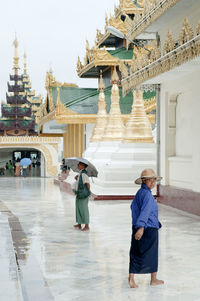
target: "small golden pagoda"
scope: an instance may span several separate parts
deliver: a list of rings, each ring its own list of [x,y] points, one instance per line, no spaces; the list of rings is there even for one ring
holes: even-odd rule
[[[107,122],[107,118],[108,116],[106,112],[105,94],[104,93],[105,85],[103,81],[102,75],[102,71],[100,75],[99,88],[99,92],[100,90],[99,97],[98,106],[98,110],[95,127],[94,127],[91,139],[89,140],[92,142],[100,142],[104,134],[105,129]]]
[[[104,141],[121,141],[123,138],[124,134],[124,130],[125,130],[121,114],[119,103],[120,98],[119,95],[119,89],[118,87],[119,79],[115,66],[112,78],[112,84],[113,82],[111,93],[111,103],[110,112],[108,117],[108,121],[106,126],[104,135],[102,139]]]
[[[145,111],[143,97],[143,91],[139,90],[136,90],[132,93],[134,94],[134,101],[131,114],[129,120],[127,121],[124,139],[123,140],[124,143],[154,143],[153,138],[151,124],[147,115]]]

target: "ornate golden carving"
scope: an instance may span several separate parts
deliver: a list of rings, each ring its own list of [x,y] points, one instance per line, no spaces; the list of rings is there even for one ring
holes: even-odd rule
[[[97,29],[96,32],[96,41],[97,43],[102,39],[103,35],[100,30]]]
[[[181,31],[179,38],[179,44],[181,45],[192,39],[194,37],[194,33],[193,29],[190,24],[187,18],[185,18],[183,22],[183,23]]]
[[[52,87],[50,87],[47,93],[48,93],[49,105],[50,112],[54,111],[53,97],[52,92]]]
[[[175,46],[175,42],[170,31],[168,29],[167,38],[164,45],[163,50],[163,54],[165,54],[173,50]]]
[[[141,70],[142,71],[137,71],[137,73],[130,74],[130,75],[126,80],[126,78],[122,80],[123,95],[124,95],[129,91],[134,88],[146,81],[152,78],[170,70],[177,66],[178,66],[200,55],[200,37],[199,35],[194,38],[186,43],[176,48],[176,53],[174,50],[168,53],[168,57],[167,58],[164,56],[153,62],[152,62],[150,66],[146,65],[145,67],[147,66],[149,67]]]
[[[57,87],[57,96],[56,111],[56,116],[61,115],[76,115],[78,114],[72,111],[67,108],[66,107],[61,101],[60,98],[60,87]]]
[[[134,4],[132,0],[120,0],[119,10],[121,14],[125,13],[134,14],[138,9],[138,7]],[[137,4],[141,7],[139,9],[142,13],[143,7],[143,1],[139,0],[138,2],[137,0]]]
[[[113,56],[107,51],[105,47],[102,49],[95,49],[93,50],[94,64],[96,66],[110,65],[114,66],[115,65],[119,65],[120,61],[120,59]]]
[[[44,104],[44,108],[43,113],[45,117],[48,113],[47,110],[48,94],[47,93],[46,99]]]
[[[129,70],[127,64],[123,63],[125,62],[120,62],[119,69],[121,73],[122,77],[123,78],[124,78],[128,77],[129,73]]]
[[[120,17],[116,18],[114,17],[110,17],[109,21],[109,25],[114,27],[124,34],[125,36],[127,32],[127,30],[126,23],[122,21]]]
[[[51,86],[58,87],[63,85],[59,82],[57,80],[56,82],[54,75],[53,77],[53,72],[51,68],[49,72],[46,72],[45,89],[46,87],[47,91],[50,86],[53,87]]]
[[[200,21],[199,21],[197,26],[196,29],[196,34],[199,35],[200,33]]]
[[[85,66],[89,64],[92,60],[92,55],[93,57],[92,52],[89,47],[89,43],[87,39],[86,41],[86,53],[84,61],[84,64]]]
[[[153,138],[151,124],[149,120],[145,111],[143,97],[143,92],[141,91],[134,91],[134,100],[131,114],[129,119],[126,125],[125,133],[123,141],[123,143],[153,143]]]
[[[135,22],[135,25],[127,32],[127,36],[130,40],[134,40],[138,35],[145,31],[146,28],[150,26],[153,22],[166,12],[169,8],[175,5],[179,0],[172,0],[164,1],[166,0],[154,1],[156,0],[152,1],[152,5],[150,11],[147,12],[139,21],[140,22]],[[148,18],[147,16],[148,14]]]
[[[144,0],[144,6],[143,15],[146,15],[152,8],[153,4],[151,0]]]
[[[161,57],[161,50],[159,46],[155,45],[156,46],[152,49],[150,57],[151,62],[155,61],[156,60]]]
[[[145,112],[148,113],[154,110],[156,110],[156,97],[151,98],[153,99],[149,99],[146,101],[144,101],[144,104]]]

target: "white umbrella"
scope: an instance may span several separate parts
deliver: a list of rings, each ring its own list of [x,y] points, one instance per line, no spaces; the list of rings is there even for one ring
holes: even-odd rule
[[[75,172],[80,172],[80,170],[78,168],[78,163],[81,162],[87,165],[88,165],[86,169],[87,172],[89,177],[97,177],[98,173],[98,172],[95,166],[87,160],[83,158],[79,157],[74,157],[70,158],[65,158],[65,164],[69,167]]]

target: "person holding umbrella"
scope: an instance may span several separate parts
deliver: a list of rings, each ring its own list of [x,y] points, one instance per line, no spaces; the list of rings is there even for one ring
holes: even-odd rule
[[[155,187],[156,181],[160,181],[162,178],[157,176],[152,169],[147,169],[142,171],[140,178],[136,179],[135,184],[141,184],[141,187],[136,194],[131,205],[132,217],[132,238],[130,252],[129,279],[129,284],[131,288],[137,288],[138,286],[135,282],[135,274],[151,274],[150,286],[160,285],[165,282],[157,279],[158,261],[158,230],[162,227],[158,219],[158,207],[157,203],[152,194],[151,190]]]
[[[73,227],[84,231],[88,231],[89,229],[89,217],[88,200],[91,193],[90,189],[90,185],[89,176],[92,176],[97,177],[98,172],[97,171],[95,167],[87,160],[82,158],[67,158],[69,159],[65,159],[65,164],[69,167],[74,171],[79,172],[79,173],[80,174],[75,177],[76,181],[74,192],[76,195],[76,223]],[[83,227],[82,229],[82,225],[86,225]]]
[[[75,190],[76,198],[76,220],[77,224],[73,226],[83,231],[88,231],[89,229],[89,215],[88,200],[90,193],[90,185],[89,178],[86,170],[87,166],[84,162],[79,162],[78,165],[78,169],[80,170],[80,174],[75,177],[76,181],[76,186]],[[85,195],[81,196],[81,194],[86,187],[86,191],[89,191]],[[81,228],[82,224],[85,224],[85,227],[83,229]]]
[[[27,173],[27,167],[32,164],[32,160],[31,162],[30,158],[27,158],[25,157],[21,159],[20,162],[20,166],[22,166],[23,174],[24,177],[26,177]]]

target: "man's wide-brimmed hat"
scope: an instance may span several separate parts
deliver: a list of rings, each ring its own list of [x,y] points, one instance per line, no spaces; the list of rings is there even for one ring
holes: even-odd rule
[[[138,178],[135,180],[135,184],[139,184],[138,185],[142,184],[142,180],[154,178],[157,181],[159,181],[163,178],[161,177],[156,175],[156,174],[153,169],[146,169],[142,171],[140,178]]]

